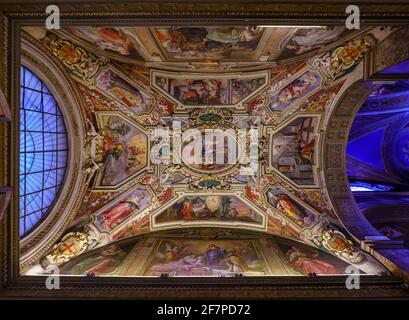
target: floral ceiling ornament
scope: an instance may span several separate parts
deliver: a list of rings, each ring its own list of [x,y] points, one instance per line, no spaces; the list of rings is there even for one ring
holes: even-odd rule
[[[211,177],[204,177],[199,180],[193,181],[193,182],[189,184],[189,189],[192,190],[196,191],[201,190],[227,190],[231,189],[231,182],[235,180],[232,176],[231,178],[225,177],[222,179]]]
[[[341,77],[354,69],[362,59],[365,53],[369,51],[376,43],[375,39],[372,35],[368,34],[362,37],[349,42],[331,51],[327,52],[312,62],[312,67],[320,71],[325,76],[324,85],[327,85]]]
[[[350,262],[355,264],[362,263],[365,259],[365,255],[355,246],[353,242],[346,237],[343,232],[340,231],[327,220],[329,219],[319,216],[316,222],[309,227],[303,230],[301,234],[301,238],[308,242],[311,241],[317,247],[321,247],[323,248],[332,254]]]
[[[51,51],[65,66],[69,68],[74,75],[92,83],[95,81],[94,76],[99,72],[100,68],[108,63],[108,59],[97,57],[93,54],[86,51],[80,47],[73,44],[72,42],[58,38],[54,33],[49,33],[43,40],[46,45],[48,46]]]
[[[74,257],[79,255],[85,251],[88,247],[88,238],[87,234],[80,232],[72,232],[67,234],[62,238],[61,242],[54,245],[53,249],[49,256],[49,259],[53,264],[58,265],[65,262],[70,260]]]
[[[332,228],[322,229],[322,244],[325,249],[339,257],[345,258],[349,261],[355,263],[359,263],[363,261],[364,257],[362,253],[355,247],[351,240],[347,239],[344,234],[337,230],[331,229]]]
[[[325,112],[331,104],[345,82],[345,80],[341,80],[336,83],[330,87],[319,91],[304,102],[303,102],[299,108],[299,111],[306,112]]]
[[[70,232],[63,236],[60,242],[54,245],[49,255],[47,255],[47,259],[51,264],[55,265],[59,265],[68,261],[69,261],[75,257],[78,256],[87,251],[103,245],[109,242],[108,235],[100,232],[97,227],[90,223],[90,224],[84,226],[82,232]]]

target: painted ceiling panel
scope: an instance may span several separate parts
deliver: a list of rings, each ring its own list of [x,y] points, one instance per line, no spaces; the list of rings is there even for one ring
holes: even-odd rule
[[[228,238],[221,240],[185,239],[175,238],[171,236],[153,239],[143,239],[121,245],[112,245],[96,251],[84,258],[80,257],[64,266],[61,271],[61,275],[75,275],[80,276],[92,274],[100,276],[159,276],[166,273],[170,276],[196,276],[207,277],[234,276],[238,273],[248,276],[287,276],[291,275],[300,276],[314,273],[318,275],[331,275],[344,274],[348,263],[320,251],[293,241],[284,239],[250,238],[238,240]],[[151,256],[150,262],[146,263],[146,256]]]
[[[46,265],[62,266],[63,274],[88,274],[129,276],[158,276],[162,271],[177,276],[215,276],[241,272],[247,275],[272,275],[343,274],[346,265],[355,264],[365,273],[376,273],[385,269],[358,247],[337,218],[320,177],[321,141],[326,118],[349,77],[360,77],[360,64],[364,55],[379,39],[370,29],[352,33],[340,27],[305,28],[229,27],[173,27],[139,28],[75,26],[49,32],[39,27],[25,27],[24,37],[42,50],[64,69],[81,102],[78,107],[84,119],[81,125],[86,131],[82,188],[79,210],[58,242],[50,244],[47,252],[32,259],[36,263],[22,263],[22,270],[35,273]],[[373,146],[381,140],[377,131],[348,148],[353,152],[364,144]],[[154,238],[164,232],[181,233],[189,239]],[[207,228],[220,235],[209,242],[201,232]],[[247,238],[240,231],[256,232],[259,237]],[[375,166],[380,166],[380,159],[371,160]],[[272,236],[295,240],[276,239]]]

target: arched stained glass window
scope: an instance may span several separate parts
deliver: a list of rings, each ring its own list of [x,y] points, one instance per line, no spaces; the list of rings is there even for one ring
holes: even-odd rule
[[[20,238],[32,230],[51,209],[63,182],[67,160],[67,135],[63,117],[54,98],[43,82],[27,68],[22,65],[20,81]]]

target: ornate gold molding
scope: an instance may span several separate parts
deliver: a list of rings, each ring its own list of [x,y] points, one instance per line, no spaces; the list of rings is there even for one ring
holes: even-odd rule
[[[243,15],[251,19],[272,17],[285,19],[288,24],[290,18],[299,21],[310,21],[314,18],[331,18],[338,19],[346,16],[345,12],[346,4],[329,2],[321,3],[300,3],[296,1],[282,2],[262,2],[236,1],[205,3],[195,1],[171,2],[152,1],[140,2],[117,2],[110,3],[95,3],[91,6],[81,3],[59,3],[61,14],[65,16],[80,15],[90,17],[94,16],[125,17],[135,16],[140,17],[154,16],[173,17],[177,16],[198,17],[209,17],[213,19],[219,16],[241,19]],[[361,17],[374,19],[392,17],[406,18],[409,13],[409,8],[399,3],[380,3],[374,4],[360,3]],[[22,16],[32,13],[38,16],[45,15],[46,4],[9,4],[2,5],[4,12],[11,16]],[[242,20],[243,25],[251,22]],[[228,24],[227,20],[220,23]]]

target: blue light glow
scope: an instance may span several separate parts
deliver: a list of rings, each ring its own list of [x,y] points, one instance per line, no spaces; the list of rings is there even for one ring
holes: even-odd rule
[[[354,192],[363,192],[384,191],[388,191],[393,189],[393,187],[391,186],[380,184],[373,184],[364,182],[360,182],[356,181],[350,183],[350,190]]]
[[[405,165],[409,165],[409,133],[407,133],[400,137],[398,144],[398,156],[400,161]]]
[[[29,70],[22,66],[20,70],[21,77],[20,86],[20,203],[20,237],[24,236],[35,227],[38,223],[51,209],[62,183],[65,171],[67,159],[67,135],[62,115],[54,98],[41,80]]]
[[[352,141],[348,142],[347,147],[347,154],[356,158],[362,161],[379,169],[384,169],[384,163],[383,165],[381,150],[383,135],[385,130],[383,127],[382,129],[372,132],[357,139]]]
[[[378,73],[382,74],[408,74],[409,72],[409,60],[405,60],[405,61],[383,70]]]

